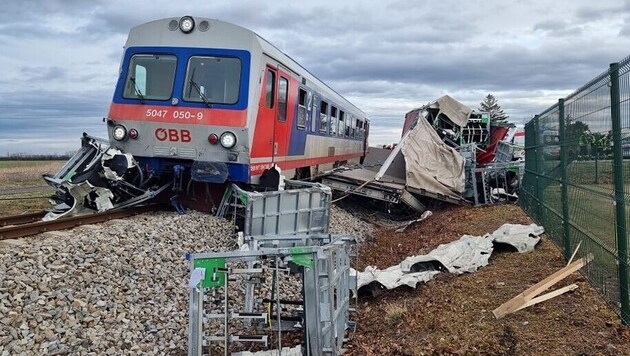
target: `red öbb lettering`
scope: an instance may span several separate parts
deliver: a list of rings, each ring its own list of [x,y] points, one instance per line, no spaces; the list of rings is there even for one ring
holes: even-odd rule
[[[157,140],[160,141],[180,142],[187,143],[192,141],[192,139],[190,131],[186,129],[173,129],[157,128],[154,133]]]
[[[180,130],[180,134],[181,142],[190,142],[191,140],[190,131],[185,129],[181,129],[183,130]]]

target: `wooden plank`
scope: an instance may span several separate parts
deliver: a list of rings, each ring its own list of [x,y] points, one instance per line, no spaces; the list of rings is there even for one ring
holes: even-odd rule
[[[567,286],[566,286],[554,291],[545,294],[532,299],[521,306],[514,311],[516,311],[532,306],[539,303],[553,298],[578,288],[578,284],[572,284]]]
[[[494,316],[498,319],[519,309],[523,305],[558,282],[581,268],[593,259],[593,255],[590,254],[561,269],[539,282],[529,288],[520,294],[500,306],[493,311]]]
[[[577,246],[568,262],[567,263],[567,267],[572,262],[579,249],[581,245],[582,241],[580,241]]]

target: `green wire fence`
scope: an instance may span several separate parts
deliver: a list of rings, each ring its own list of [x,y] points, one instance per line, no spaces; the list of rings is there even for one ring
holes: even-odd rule
[[[611,64],[609,69],[554,105],[533,118],[525,127],[526,147],[525,172],[519,197],[519,203],[535,221],[545,227],[547,234],[563,250],[565,258],[569,258],[579,243],[578,258],[592,252],[595,259],[582,270],[591,284],[609,303],[626,325],[630,324],[628,237],[627,225],[630,213],[626,208],[630,195],[630,185],[625,184],[630,180],[630,142],[630,56],[617,63]]]

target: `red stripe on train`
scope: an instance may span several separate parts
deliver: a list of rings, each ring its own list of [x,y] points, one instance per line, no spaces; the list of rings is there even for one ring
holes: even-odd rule
[[[169,123],[199,125],[213,125],[239,127],[245,127],[247,119],[247,110],[232,110],[209,108],[197,108],[170,106],[140,105],[134,104],[122,104],[112,103],[108,116],[111,120],[120,120],[143,121]]]

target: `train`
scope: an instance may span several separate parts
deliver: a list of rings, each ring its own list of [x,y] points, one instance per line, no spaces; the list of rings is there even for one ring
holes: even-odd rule
[[[117,82],[106,122],[108,135],[108,152],[91,137],[84,134],[83,149],[56,175],[47,178],[48,182],[61,189],[57,202],[87,199],[91,201],[83,204],[97,210],[105,210],[141,196],[154,195],[158,185],[165,191],[167,182],[178,197],[189,195],[205,185],[205,191],[231,183],[276,190],[280,175],[290,178],[305,179],[340,165],[360,163],[367,153],[370,121],[365,113],[312,74],[289,56],[249,29],[220,20],[189,16],[151,21],[131,28],[125,45]],[[75,182],[68,176],[87,178],[93,193],[69,197]],[[95,202],[110,194],[106,192],[94,193],[98,187],[112,191],[111,205],[105,201],[99,209]],[[99,161],[106,172],[84,172],[93,168],[80,162]]]

